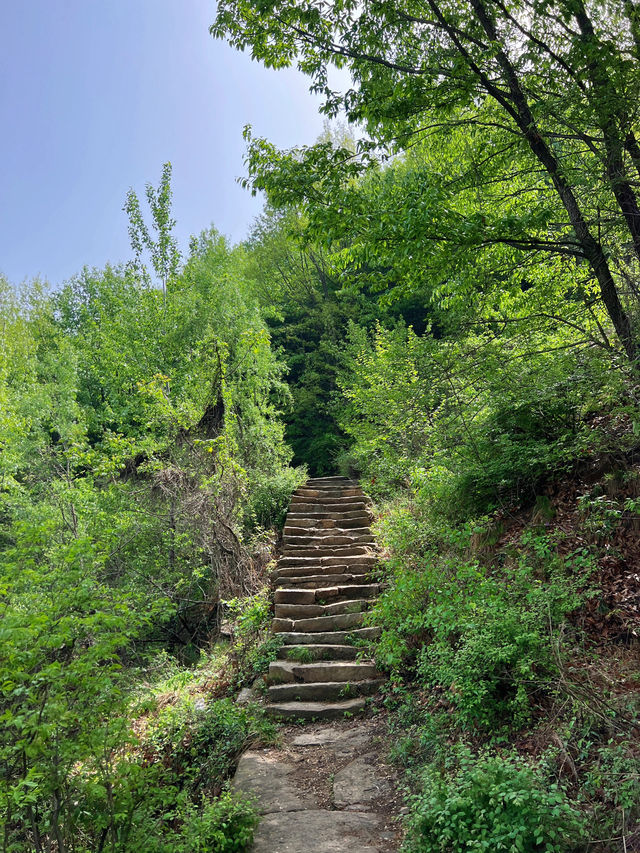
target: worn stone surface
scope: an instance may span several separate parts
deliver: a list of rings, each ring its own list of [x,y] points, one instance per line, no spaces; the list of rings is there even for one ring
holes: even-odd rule
[[[260,698],[258,693],[254,689],[247,687],[240,690],[236,699],[236,703],[239,705],[247,705],[247,704],[259,701]]]
[[[338,682],[296,683],[269,686],[267,692],[268,701],[275,706],[279,703],[298,701],[302,703],[327,701],[333,703],[350,698],[375,695],[384,683],[384,679],[367,679],[350,682],[336,681]]]
[[[241,758],[233,782],[234,789],[256,797],[259,813],[266,814],[281,812],[297,811],[317,807],[314,797],[298,789],[291,779],[293,767],[286,762],[272,755],[255,751],[248,751]]]
[[[325,681],[333,681],[348,682],[380,677],[374,662],[366,661],[320,661],[307,663],[292,661],[278,661],[271,662],[269,669],[269,681],[274,684],[283,683],[305,682],[314,683]]]
[[[398,819],[402,805],[395,772],[384,760],[388,750],[386,722],[378,717],[357,722],[341,720],[333,723],[312,725],[302,731],[294,726],[284,727],[278,747],[251,750],[243,756],[234,780],[234,788],[255,796],[261,817],[252,853],[364,853],[395,853],[401,844],[401,825]]]
[[[347,728],[335,726],[325,726],[318,730],[306,732],[296,736],[291,740],[291,744],[296,747],[313,746],[331,746],[343,752],[361,748],[371,740],[366,726]]]
[[[331,702],[323,701],[286,701],[275,703],[269,706],[273,715],[282,720],[327,720],[344,719],[345,714],[353,715],[363,711],[366,703],[366,698],[361,697]]]
[[[320,810],[291,812],[284,814],[271,814],[263,818],[256,832],[253,849],[253,853],[383,853],[387,849],[380,837],[380,820],[375,814],[352,812],[345,813]]]
[[[375,766],[376,753],[368,753],[357,758],[337,773],[334,779],[334,800],[336,807],[341,808],[367,804],[387,795],[390,791],[391,786],[388,780],[377,772]]]

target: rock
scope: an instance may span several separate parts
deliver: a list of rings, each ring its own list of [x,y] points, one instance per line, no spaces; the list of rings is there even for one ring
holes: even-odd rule
[[[246,687],[241,689],[236,698],[236,704],[243,706],[251,703],[259,701],[259,696],[256,691],[251,688]]]
[[[377,692],[384,683],[384,679],[373,679],[351,682],[328,682],[320,681],[316,683],[296,683],[270,686],[267,691],[269,703],[284,703],[293,701],[308,702],[318,702],[322,701],[335,702],[349,698],[370,696]]]
[[[295,811],[316,807],[317,803],[311,795],[299,791],[289,777],[294,770],[290,764],[264,753],[256,751],[248,751],[241,758],[233,780],[233,788],[246,794],[255,796],[260,814]]]
[[[315,683],[323,681],[340,682],[350,682],[370,679],[379,677],[375,663],[366,661],[321,661],[306,663],[276,660],[271,663],[269,669],[269,681],[274,684],[301,682]]]
[[[366,704],[366,699],[361,697],[343,701],[331,702],[305,702],[297,701],[274,703],[266,706],[266,711],[275,718],[283,719],[322,720],[329,719],[333,720],[343,718],[346,714],[351,716],[363,710]]]
[[[256,831],[252,853],[384,853],[388,848],[384,843],[380,843],[382,821],[378,816],[370,813],[326,811],[322,810],[293,811],[281,814],[270,814],[262,819]]]
[[[336,746],[336,751],[345,752],[360,748],[369,742],[369,736],[366,727],[360,726],[348,729],[328,726],[318,731],[303,733],[293,738],[291,742],[292,746]]]
[[[354,760],[336,774],[334,780],[334,802],[337,808],[349,807],[355,804],[361,805],[369,803],[389,793],[391,789],[391,783],[379,774],[375,765],[376,753],[371,752]]]

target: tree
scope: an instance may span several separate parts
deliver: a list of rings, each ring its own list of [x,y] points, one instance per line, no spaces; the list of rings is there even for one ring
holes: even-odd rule
[[[133,189],[128,190],[124,209],[129,218],[129,233],[131,244],[135,254],[134,268],[143,272],[142,257],[145,250],[149,252],[155,273],[161,284],[163,295],[166,299],[167,286],[176,276],[180,260],[180,254],[176,241],[171,232],[176,223],[171,214],[171,202],[172,198],[171,181],[172,165],[168,162],[164,164],[161,180],[156,190],[150,182],[146,184],[145,191],[152,218],[152,228],[158,234],[155,240],[143,217],[138,197]]]
[[[573,0],[405,0],[398,2],[335,0],[329,3],[222,0],[211,32],[241,49],[250,47],[254,57],[275,68],[297,64],[312,80],[312,90],[325,94],[325,112],[335,114],[342,108],[351,122],[362,122],[370,137],[362,143],[359,162],[349,150],[319,144],[287,159],[261,140],[250,140],[248,160],[255,188],[266,189],[275,203],[299,199],[312,204],[327,200],[347,179],[362,172],[377,147],[395,153],[426,137],[434,144],[460,126],[474,130],[476,150],[483,145],[487,158],[504,153],[505,143],[520,171],[531,176],[529,195],[523,197],[523,213],[552,194],[563,217],[526,226],[478,236],[488,243],[511,243],[525,251],[570,257],[587,265],[628,359],[634,363],[639,355],[634,319],[638,308],[637,272],[640,259],[640,210],[636,190],[640,167],[637,119],[640,102],[640,3]],[[342,95],[329,87],[328,66],[349,69],[354,85]],[[510,172],[496,178],[508,185]]]

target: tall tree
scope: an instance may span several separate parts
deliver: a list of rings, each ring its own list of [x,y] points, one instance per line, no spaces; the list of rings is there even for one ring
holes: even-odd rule
[[[569,256],[588,265],[610,319],[629,359],[635,363],[639,353],[634,318],[638,308],[637,274],[640,261],[640,210],[636,189],[640,168],[637,120],[640,103],[640,5],[630,0],[575,0],[401,0],[397,2],[342,0],[326,3],[296,0],[222,0],[211,31],[274,68],[297,64],[312,80],[312,88],[326,96],[325,111],[333,115],[343,108],[350,121],[364,124],[370,139],[361,145],[363,155],[380,145],[397,152],[423,137],[444,135],[461,126],[472,128],[489,157],[502,153],[506,139],[520,170],[530,173],[532,186],[522,205],[526,211],[531,198],[555,196],[563,217],[523,232],[517,239],[524,250]],[[285,162],[268,144],[254,140],[248,156],[256,187],[270,189],[284,201],[282,175],[300,199],[315,201],[324,187],[326,196],[363,168],[350,151],[318,145]],[[342,95],[329,87],[329,66],[349,69],[354,85]],[[485,234],[486,241],[514,240],[511,232]],[[281,185],[274,184],[268,167],[276,162]]]

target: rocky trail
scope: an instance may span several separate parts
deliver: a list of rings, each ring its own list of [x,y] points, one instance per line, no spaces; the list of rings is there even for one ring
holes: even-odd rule
[[[247,751],[241,759],[234,780],[234,788],[255,797],[261,818],[255,836],[253,853],[390,853],[399,849],[401,835],[398,817],[401,811],[402,799],[395,772],[384,760],[387,750],[386,724],[379,718],[287,727],[281,732],[281,747]]]
[[[372,573],[378,558],[370,528],[369,500],[355,481],[340,477],[311,479],[294,494],[285,524],[282,553],[274,573],[275,611],[272,628],[284,640],[278,659],[269,666],[266,710],[274,717],[308,725],[287,725],[281,732],[280,746],[246,752],[240,760],[233,787],[255,797],[261,817],[254,841],[253,853],[389,853],[398,849],[400,841],[399,815],[402,803],[395,774],[384,758],[388,752],[386,728],[381,716],[355,718],[384,682],[373,661],[358,658],[358,639],[378,636],[379,628],[363,626],[364,616],[381,589]]]

